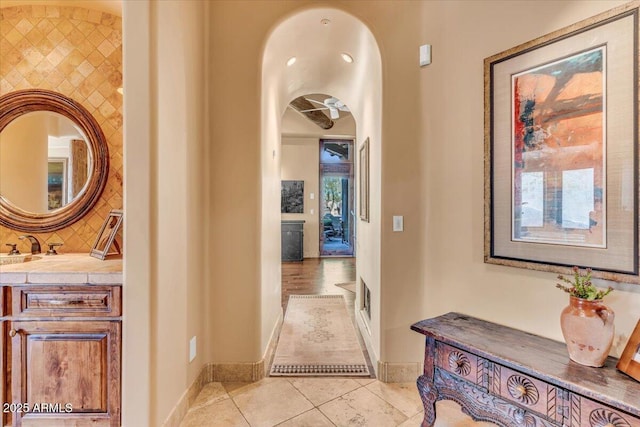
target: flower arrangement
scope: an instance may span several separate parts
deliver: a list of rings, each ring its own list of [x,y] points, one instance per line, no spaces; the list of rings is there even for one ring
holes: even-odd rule
[[[588,267],[583,275],[577,266],[572,267],[573,273],[573,280],[560,275],[556,277],[571,286],[566,286],[560,283],[556,283],[556,287],[564,291],[577,298],[585,299],[591,301],[596,300],[600,300],[614,290],[611,286],[605,290],[595,287],[591,281],[591,269]]]

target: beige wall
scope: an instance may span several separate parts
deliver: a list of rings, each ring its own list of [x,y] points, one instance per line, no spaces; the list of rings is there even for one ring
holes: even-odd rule
[[[152,84],[152,91],[155,95],[153,109],[156,119],[152,131],[156,144],[152,149],[157,162],[152,175],[152,199],[158,208],[152,214],[152,239],[157,245],[154,249],[155,275],[152,285],[155,304],[152,308],[153,340],[156,352],[153,365],[155,382],[153,391],[156,398],[156,425],[164,419],[184,390],[195,378],[207,359],[203,347],[205,341],[205,284],[202,279],[205,235],[202,208],[202,196],[206,188],[203,184],[204,141],[203,120],[204,98],[202,87],[204,81],[203,42],[203,3],[198,2],[186,4],[180,1],[152,3],[152,32],[157,35],[155,49],[151,52],[156,66],[156,79]],[[193,335],[200,338],[200,355],[189,365],[189,341]]]
[[[125,293],[123,372],[123,425],[161,425],[211,357],[209,351],[211,339],[206,332],[208,323],[206,306],[207,284],[203,278],[206,249],[206,225],[203,208],[207,186],[205,176],[205,153],[207,142],[205,134],[204,33],[205,3],[172,1],[158,2],[125,2],[124,9],[125,35],[131,43],[125,51],[125,88],[127,176],[125,199],[127,216],[126,226]],[[189,341],[194,335],[197,339],[197,357],[189,363]]]
[[[157,352],[150,333],[156,322],[151,319],[152,308],[156,305],[152,282],[156,277],[152,274],[155,245],[151,238],[151,213],[157,208],[152,205],[152,168],[156,167],[151,151],[154,144],[151,131],[155,118],[152,113],[151,78],[152,62],[151,10],[148,1],[126,2],[123,6],[123,33],[126,43],[123,52],[124,90],[124,111],[126,119],[124,123],[125,159],[124,205],[126,216],[123,226],[125,249],[124,263],[123,312],[122,393],[122,426],[151,426],[151,420],[157,420],[157,409],[156,396],[152,394],[155,386],[155,372],[151,362]],[[179,381],[175,388],[185,390],[184,384]]]
[[[241,2],[212,2],[209,18],[209,90],[211,150],[208,159],[211,200],[206,209],[210,224],[208,238],[211,249],[206,279],[211,289],[207,304],[212,308],[210,316],[212,332],[209,338],[213,344],[212,362],[254,362],[260,360],[268,337],[279,314],[279,287],[276,281],[260,279],[264,277],[279,277],[279,228],[273,231],[273,238],[262,241],[260,231],[265,223],[279,223],[279,208],[267,212],[268,218],[261,218],[262,204],[280,192],[277,178],[261,184],[261,170],[277,171],[280,166],[279,144],[272,143],[262,152],[260,137],[260,87],[262,52],[265,34],[275,16],[266,8],[263,16],[253,15],[251,25],[237,27],[252,9]],[[279,113],[269,110],[270,123],[277,121]],[[271,318],[268,325],[259,321],[262,315]],[[267,295],[268,303],[262,304],[262,294]],[[263,265],[261,258],[271,261]]]
[[[44,112],[37,112],[22,116],[12,121],[9,126],[5,127],[0,135],[0,194],[8,200],[25,210],[38,213],[46,213],[48,209],[48,152],[49,122]]]
[[[6,7],[3,0],[0,10],[0,49],[2,56],[0,63],[0,95],[19,89],[39,88],[53,90],[76,100],[90,112],[99,124],[107,140],[110,158],[110,166],[107,184],[103,193],[92,210],[75,224],[54,232],[33,234],[42,242],[64,242],[60,252],[89,252],[94,243],[101,225],[111,209],[121,209],[123,205],[122,194],[123,164],[122,135],[122,96],[115,90],[122,86],[122,29],[121,18],[106,12],[71,6],[59,6],[54,2],[43,4]],[[17,240],[21,233],[0,226],[0,242],[16,242],[20,251],[29,251],[29,242]],[[6,6],[15,5],[13,1],[6,2]]]
[[[315,138],[300,138],[288,137],[282,139],[281,180],[304,180],[304,214],[298,214],[282,213],[282,220],[304,220],[303,253],[304,258],[312,258],[319,257],[319,140]],[[314,195],[314,199],[309,198],[312,192]]]
[[[278,202],[281,190],[280,174],[282,158],[280,139],[280,121],[283,113],[272,105],[270,97],[260,96],[260,85],[258,80],[256,88],[255,100],[260,107],[261,115],[256,123],[250,129],[255,140],[258,159],[261,168],[255,176],[251,173],[250,178],[257,178],[257,182],[242,188],[246,195],[256,193],[261,197],[257,206],[260,212],[254,240],[258,243],[259,252],[249,251],[243,261],[248,265],[254,263],[260,266],[256,279],[257,283],[250,283],[258,292],[254,295],[260,308],[259,312],[243,311],[240,318],[233,317],[236,322],[222,332],[233,341],[235,336],[243,333],[246,327],[244,323],[260,325],[253,330],[259,334],[258,340],[251,344],[258,344],[257,348],[251,348],[247,345],[243,345],[243,356],[235,355],[242,361],[257,361],[266,359],[270,342],[277,338],[278,325],[283,317],[281,305],[281,215]],[[216,274],[217,286],[224,286],[224,281],[234,277],[236,272],[229,270],[220,275]],[[233,207],[244,203],[237,195],[226,192],[225,196]],[[260,67],[263,53],[260,45],[251,43],[250,51],[258,55],[259,60],[256,65]],[[212,247],[212,253],[221,254],[224,250],[219,243]],[[233,298],[246,299],[245,288]],[[267,28],[261,25],[256,28],[260,34]],[[263,68],[261,72],[263,91],[265,72]],[[253,356],[246,351],[256,352],[259,357]],[[242,57],[249,60],[253,66],[254,58]],[[243,243],[251,245],[250,240]],[[242,80],[251,76],[244,75]],[[233,131],[230,127],[226,132]],[[258,133],[253,135],[255,129]]]

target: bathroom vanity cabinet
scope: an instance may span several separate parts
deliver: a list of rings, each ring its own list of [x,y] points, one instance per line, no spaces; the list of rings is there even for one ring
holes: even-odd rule
[[[120,283],[107,283],[111,273],[99,275],[71,274],[49,275],[33,272],[35,282],[43,282],[50,278],[50,283],[30,283],[28,274],[23,283],[20,275],[5,272],[4,265],[0,274],[0,324],[2,335],[0,350],[1,369],[5,374],[0,384],[0,393],[3,402],[2,415],[3,426],[24,426],[43,427],[120,426],[121,378],[122,287]],[[59,280],[73,283],[51,283]]]
[[[2,286],[5,314],[3,318],[3,371],[7,373],[3,402],[3,413],[9,426],[56,426],[65,425],[120,426],[121,300],[121,287],[82,285],[70,286],[27,286]]]

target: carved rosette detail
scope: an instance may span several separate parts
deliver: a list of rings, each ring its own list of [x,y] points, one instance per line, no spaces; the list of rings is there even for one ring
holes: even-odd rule
[[[534,417],[530,415],[525,413],[525,411],[521,409],[518,409],[514,412],[513,417],[515,421],[518,426],[531,427],[536,427],[536,421]]]
[[[537,403],[539,398],[539,393],[535,385],[527,378],[517,375],[511,375],[507,381],[507,388],[510,395],[521,403],[528,405],[533,405]]]
[[[462,376],[466,376],[470,374],[471,370],[471,364],[467,356],[462,353],[458,351],[453,351],[449,354],[448,361],[449,365],[452,370],[457,374]]]
[[[623,417],[618,414],[603,408],[592,411],[589,417],[589,422],[591,427],[630,427],[630,425]]]

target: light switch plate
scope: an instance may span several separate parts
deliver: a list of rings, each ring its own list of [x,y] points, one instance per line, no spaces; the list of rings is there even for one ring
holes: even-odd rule
[[[403,216],[393,216],[393,231],[395,232],[399,232],[403,231]]]
[[[193,336],[190,341],[189,346],[189,362],[191,362],[195,359],[196,355],[196,336]]]
[[[315,195],[314,193],[310,193],[310,196],[309,196],[311,200],[314,200],[315,199]]]
[[[424,66],[429,65],[431,62],[431,45],[427,44],[420,46],[419,55],[419,63],[421,67]]]

